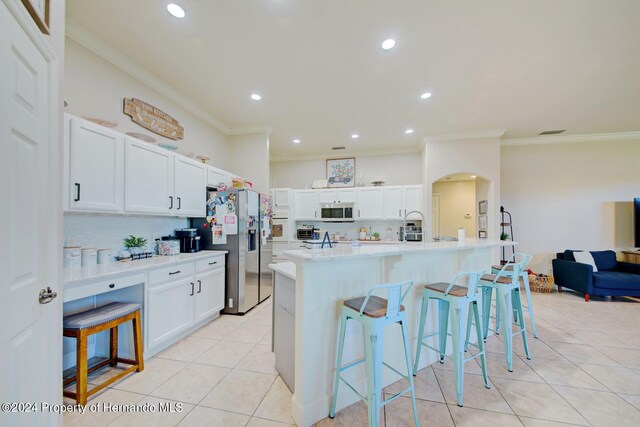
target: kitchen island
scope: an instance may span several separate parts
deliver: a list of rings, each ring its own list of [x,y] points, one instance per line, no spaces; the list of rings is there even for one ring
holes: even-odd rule
[[[295,284],[295,374],[292,415],[298,427],[307,427],[328,416],[332,392],[341,305],[343,300],[365,296],[370,288],[379,284],[413,281],[414,285],[403,302],[407,313],[412,359],[416,348],[418,315],[421,304],[423,284],[451,280],[460,271],[488,270],[498,257],[497,249],[506,243],[501,241],[468,238],[465,242],[428,242],[353,246],[349,244],[338,244],[333,247],[284,251],[296,265]],[[406,372],[400,328],[388,327],[385,332],[384,360],[400,372]],[[353,321],[348,323],[345,339],[343,365],[359,359],[364,355],[363,333],[360,325]],[[364,366],[363,363],[343,374],[361,391],[366,390]],[[343,408],[357,401],[357,395],[341,384],[337,409]],[[420,368],[437,361],[436,353],[423,349]],[[383,369],[383,385],[388,385],[399,379],[391,370]],[[426,331],[432,331],[437,324],[435,310],[430,308]]]

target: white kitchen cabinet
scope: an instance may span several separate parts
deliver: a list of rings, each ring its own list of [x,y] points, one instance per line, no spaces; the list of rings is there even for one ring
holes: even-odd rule
[[[207,181],[207,186],[212,187],[217,187],[221,182],[228,186],[230,183],[229,173],[211,166],[206,166]]]
[[[181,216],[206,216],[206,188],[204,178],[204,164],[183,156],[176,155],[174,158],[174,214]]]
[[[328,203],[355,203],[357,199],[356,194],[356,189],[355,188],[351,189],[325,189],[317,190],[317,204]]]
[[[317,204],[333,204],[338,202],[338,191],[335,189],[322,189],[320,190],[316,190],[317,198]]]
[[[403,203],[403,187],[398,186],[394,187],[384,187],[384,198],[385,214],[385,218],[389,220],[401,220],[404,218]]]
[[[403,186],[403,206],[404,204],[403,217],[407,213],[412,211],[416,211],[423,212],[422,191],[422,185],[413,185],[409,186]],[[418,214],[412,214],[407,217],[407,219],[418,220],[422,219]],[[423,223],[423,228],[425,225]]]
[[[291,189],[285,188],[278,188],[273,190],[273,200],[272,202],[274,207],[286,208],[291,206],[291,202],[290,197],[292,192]]]
[[[107,128],[79,118],[71,118],[69,126],[68,145],[68,170],[69,181],[67,182],[68,206],[70,210],[77,211],[110,212],[122,212],[123,208],[124,154],[124,136]]]
[[[149,348],[163,347],[177,336],[188,330],[194,323],[195,284],[193,277],[189,277],[155,286],[149,288],[147,303],[145,307],[148,318],[147,344]]]
[[[133,213],[164,214],[172,214],[176,205],[174,195],[174,154],[161,148],[132,138],[126,138],[125,147],[125,211]]]
[[[375,187],[363,187],[358,189],[358,203],[357,207],[358,215],[358,219],[365,220],[375,220],[384,219],[384,215],[385,211],[384,206],[384,193],[383,188]]]
[[[354,187],[350,189],[338,189],[337,192],[337,203],[356,203],[357,201],[357,191]]]
[[[318,204],[316,196],[316,190],[297,190],[294,192],[295,206],[295,216],[296,220],[318,220]]]
[[[220,312],[224,307],[225,285],[225,272],[224,267],[214,269],[210,271],[198,274],[196,276],[195,311],[195,322],[197,323]]]

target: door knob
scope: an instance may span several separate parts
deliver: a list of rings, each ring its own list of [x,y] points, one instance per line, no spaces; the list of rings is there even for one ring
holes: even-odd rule
[[[39,303],[42,304],[46,304],[50,302],[57,297],[57,292],[53,292],[50,287],[45,288],[47,289],[41,289],[39,295]]]

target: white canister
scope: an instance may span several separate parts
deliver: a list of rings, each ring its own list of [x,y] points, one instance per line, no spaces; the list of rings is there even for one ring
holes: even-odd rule
[[[98,249],[97,254],[97,263],[100,264],[106,264],[111,262],[111,250],[107,248],[103,249]]]
[[[69,246],[63,248],[63,264],[65,269],[70,269],[77,268],[81,267],[81,248],[78,246]]]
[[[82,263],[82,267],[88,267],[97,265],[97,249],[95,248],[82,248],[81,255]]]
[[[463,228],[459,228],[458,231],[458,241],[463,242],[465,241],[465,229]]]

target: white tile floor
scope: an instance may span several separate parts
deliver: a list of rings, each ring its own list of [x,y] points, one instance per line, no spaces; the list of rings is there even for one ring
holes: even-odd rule
[[[524,358],[520,339],[514,339],[514,373],[506,370],[500,337],[491,337],[487,344],[489,373],[493,388],[485,390],[477,361],[466,365],[464,409],[456,405],[451,363],[435,364],[420,371],[416,379],[419,417],[423,426],[561,426],[565,425],[640,426],[640,303],[620,298],[610,301],[594,298],[587,304],[579,294],[567,293],[533,294],[540,340],[531,339],[532,361]],[[271,304],[270,299],[244,317],[223,316],[146,362],[145,371],[121,380],[91,399],[88,403],[135,404],[149,403],[157,408],[163,403],[182,404],[182,411],[167,413],[157,411],[153,414],[109,412],[64,415],[64,426],[234,426],[263,427],[291,425],[290,407],[291,393],[274,369],[274,355],[270,352]],[[413,424],[409,398],[399,398],[384,408],[383,426],[409,426]],[[324,419],[317,426],[366,426],[366,408],[361,402],[339,412],[334,420]],[[90,382],[112,375],[112,371],[102,372],[90,377]],[[391,394],[402,386],[400,382],[386,388],[385,392]]]

